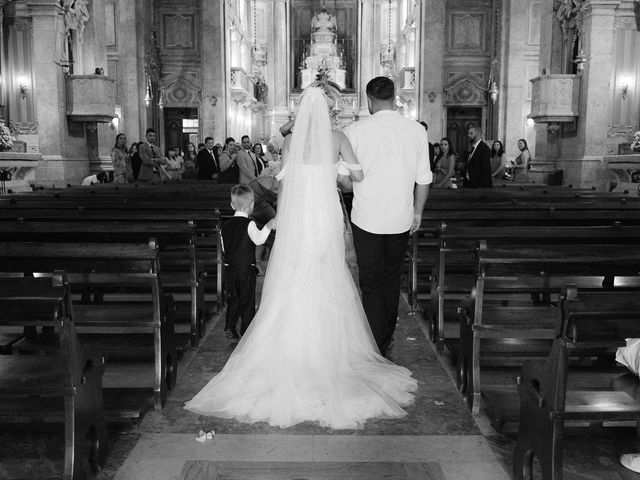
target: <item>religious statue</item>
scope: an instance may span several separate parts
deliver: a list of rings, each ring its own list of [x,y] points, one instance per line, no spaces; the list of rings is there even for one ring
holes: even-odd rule
[[[89,0],[64,0],[64,4],[63,7],[65,11],[65,24],[67,30],[74,29],[78,32],[77,34],[78,42],[82,43],[83,34],[85,26],[90,17],[88,6]]]
[[[581,26],[583,10],[584,0],[558,0],[556,16],[560,22],[564,33],[571,29],[579,28]]]

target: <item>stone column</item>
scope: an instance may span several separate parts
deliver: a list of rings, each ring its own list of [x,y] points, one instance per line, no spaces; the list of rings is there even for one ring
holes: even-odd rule
[[[359,116],[365,116],[369,115],[366,93],[366,86],[369,81],[377,75],[377,71],[375,67],[378,61],[375,55],[375,40],[374,35],[375,31],[374,8],[374,0],[360,0],[359,27],[359,35],[358,42],[360,46],[359,53],[357,58],[359,65]]]
[[[424,120],[429,126],[428,134],[431,142],[438,142],[444,135],[446,128],[443,124],[443,60],[444,45],[445,39],[445,3],[440,0],[425,0],[422,7],[419,32],[420,46],[419,71],[417,71],[417,86],[420,90],[418,98],[420,102],[419,109],[419,120]],[[427,96],[431,92],[437,94],[432,104]]]
[[[274,42],[274,52],[272,61],[274,72],[273,95],[274,122],[276,130],[289,120],[288,94],[290,90],[289,64],[290,52],[289,45],[288,0],[275,0],[273,10],[273,22],[275,35]]]
[[[39,72],[33,78],[34,83],[33,90],[38,93],[36,97],[36,110],[38,118],[38,141],[43,158],[47,161],[61,160],[67,140],[67,120],[65,114],[65,92],[64,77],[60,68],[54,61],[58,61],[63,50],[63,44],[65,31],[62,10],[58,0],[39,0],[35,2],[27,2],[28,14],[33,18],[33,50],[32,55],[34,72]],[[44,174],[46,179],[52,177],[43,169],[39,169],[38,174]]]
[[[118,49],[119,58],[118,63],[119,71],[118,86],[122,111],[122,116],[120,124],[120,129],[127,137],[129,145],[135,141],[144,141],[144,132],[147,127],[146,122],[146,107],[144,103],[145,88],[144,61],[144,52],[145,30],[143,20],[143,14],[142,0],[119,0],[117,7],[118,16],[116,20]],[[110,71],[108,75],[114,75]]]
[[[607,120],[610,116],[611,71],[615,71],[616,63],[613,53],[615,31],[614,26],[616,10],[620,4],[620,0],[586,0],[582,31],[582,44],[586,57],[586,66],[582,78],[577,134],[576,138],[562,138],[559,164],[564,170],[565,182],[575,185],[605,187],[600,180],[604,181],[602,162],[606,149]]]
[[[227,109],[226,100],[228,66],[225,59],[225,14],[223,0],[201,0],[202,87],[202,101],[199,113],[202,139],[211,135],[216,142],[223,143],[227,136],[226,113]]]

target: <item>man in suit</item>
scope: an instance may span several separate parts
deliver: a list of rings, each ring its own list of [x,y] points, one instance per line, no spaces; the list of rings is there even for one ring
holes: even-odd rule
[[[252,143],[250,138],[248,135],[244,135],[241,140],[242,148],[237,152],[236,161],[240,171],[239,178],[239,184],[247,184],[258,177],[259,173],[257,157],[252,150]]]
[[[430,142],[429,143],[429,152],[430,164],[430,168],[432,172],[435,172],[435,167],[436,157],[434,145]],[[423,121],[419,121],[419,123],[426,129],[424,130],[428,132],[428,125],[427,123]]]
[[[160,172],[161,165],[167,163],[163,158],[159,147],[155,145],[157,135],[155,130],[152,128],[148,128],[145,135],[146,141],[140,144],[138,153],[141,164],[137,179],[138,182],[151,183],[160,183],[161,179]]]
[[[214,147],[214,139],[208,136],[205,140],[205,148],[197,153],[196,160],[198,167],[198,179],[209,180],[217,179],[219,171],[220,171],[217,159],[215,157],[213,149]]]
[[[482,140],[481,130],[476,127],[469,127],[468,136],[469,141],[472,145],[472,151],[467,160],[463,174],[463,181],[464,187],[473,188],[492,188],[492,173],[490,160],[491,154],[489,146]]]

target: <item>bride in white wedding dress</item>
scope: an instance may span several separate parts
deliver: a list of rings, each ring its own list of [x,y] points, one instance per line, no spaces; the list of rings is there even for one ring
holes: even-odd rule
[[[418,385],[408,369],[394,364],[380,355],[369,326],[355,285],[345,262],[342,211],[336,189],[337,162],[332,145],[332,134],[327,102],[322,89],[312,87],[305,92],[301,102],[286,161],[286,175],[280,193],[277,218],[277,234],[268,265],[259,309],[248,329],[223,368],[184,408],[202,415],[232,418],[248,423],[264,421],[273,426],[288,427],[304,421],[316,421],[322,426],[338,429],[359,429],[371,417],[397,418],[407,415],[403,407],[412,403]]]

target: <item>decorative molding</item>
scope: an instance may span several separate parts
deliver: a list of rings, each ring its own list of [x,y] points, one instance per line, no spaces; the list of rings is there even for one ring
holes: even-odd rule
[[[162,76],[162,61],[160,55],[160,50],[158,46],[157,35],[155,27],[154,27],[146,39],[145,52],[145,63],[144,68],[145,72],[153,83],[158,82]]]
[[[171,107],[176,106],[199,106],[202,102],[202,91],[199,80],[198,75],[194,73],[183,72],[171,74],[163,78],[162,82],[165,98],[165,106]],[[210,97],[207,97],[211,102]]]
[[[634,17],[624,16],[617,16],[614,21],[614,28],[620,30],[636,30],[636,20]]]
[[[609,124],[608,127],[607,134],[606,134],[608,138],[612,138],[621,137],[629,139],[629,141],[633,140],[633,136],[634,132],[638,130],[638,124],[622,126],[623,125],[613,125]]]
[[[31,17],[15,17],[15,22],[14,20],[13,28],[17,31],[27,31],[31,32],[33,27],[33,22]]]
[[[444,105],[470,105],[485,106],[487,103],[485,91],[481,86],[483,83],[482,78],[465,73],[452,77],[443,90],[445,94]]]
[[[454,12],[449,15],[448,49],[450,52],[463,53],[470,53],[485,52],[487,47],[486,37],[487,17],[486,13],[480,12]]]
[[[37,122],[19,122],[9,121],[9,126],[11,133],[19,135],[32,135],[38,133],[38,127]]]
[[[190,14],[165,14],[162,16],[163,38],[162,47],[168,49],[192,49],[196,47],[195,34],[195,26],[194,15]]]

